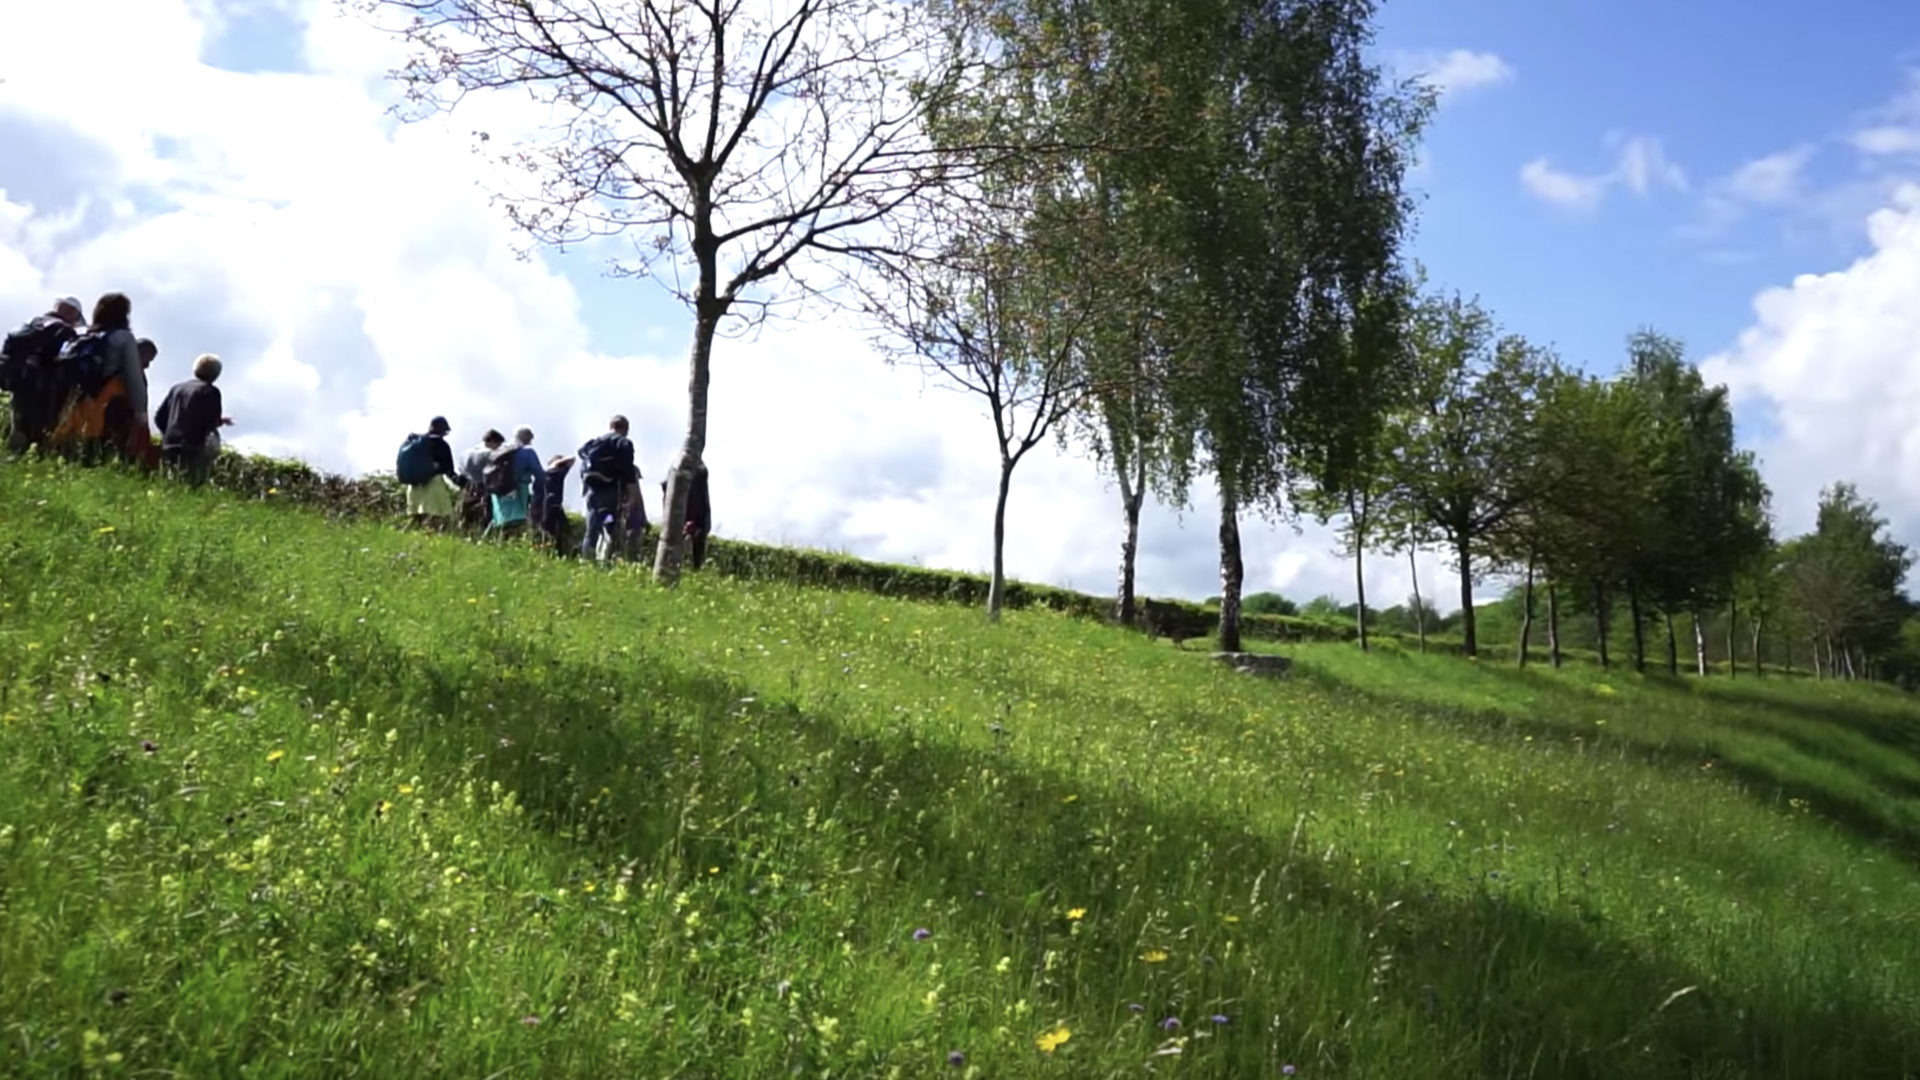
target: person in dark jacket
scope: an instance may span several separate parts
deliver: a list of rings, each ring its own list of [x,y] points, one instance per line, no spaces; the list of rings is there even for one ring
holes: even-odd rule
[[[219,427],[232,425],[232,420],[224,415],[221,391],[215,384],[222,371],[222,362],[214,354],[201,354],[192,367],[193,378],[170,387],[154,414],[154,428],[162,433],[161,458],[167,469],[183,476],[191,486],[199,487],[209,475],[217,448],[210,440]]]
[[[426,436],[435,473],[424,483],[410,485],[407,490],[407,511],[415,525],[442,528],[456,517],[453,493],[465,487],[465,477],[456,470],[453,452],[446,439],[451,429],[445,417],[433,417]]]
[[[586,499],[587,525],[581,548],[582,555],[594,558],[602,535],[611,533],[609,552],[622,550],[621,496],[628,486],[639,482],[640,473],[635,463],[634,447],[628,436],[629,424],[624,416],[616,415],[609,422],[609,431],[583,444],[578,453]]]
[[[62,347],[73,340],[83,326],[83,311],[80,301],[73,297],[60,297],[53,303],[51,312],[37,317],[19,329],[16,341],[23,347],[30,343],[37,346],[37,355],[15,357],[0,361],[16,373],[18,384],[4,388],[10,392],[11,421],[7,442],[8,450],[20,452],[33,445],[45,443],[59,417],[62,404],[52,369]]]
[[[704,564],[708,538],[711,532],[711,510],[707,467],[703,462],[694,471],[688,496],[685,521],[682,534],[688,545],[689,567],[698,571]],[[663,516],[668,512],[665,502],[668,483],[664,480],[661,485],[663,493]]]
[[[544,475],[539,510],[539,522],[541,530],[552,544],[556,556],[569,556],[574,552],[568,542],[570,523],[563,506],[564,483],[576,460],[573,456],[554,455],[547,463]]]

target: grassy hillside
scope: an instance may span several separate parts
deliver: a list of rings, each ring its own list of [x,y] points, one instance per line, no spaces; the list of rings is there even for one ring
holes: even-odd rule
[[[1186,1075],[1200,1077],[1896,1077],[1920,1071],[1920,711],[1880,687],[1654,679],[1584,669],[1553,673],[1330,644],[1291,645],[1301,676],[1268,684],[1088,620],[1034,608],[989,629],[967,608],[702,575],[665,594],[636,572],[610,572],[119,477],[39,463],[0,469],[0,1074],[31,1076],[930,1077]]]

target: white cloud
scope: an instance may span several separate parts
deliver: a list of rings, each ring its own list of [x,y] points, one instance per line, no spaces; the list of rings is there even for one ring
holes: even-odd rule
[[[399,125],[383,113],[392,93],[380,76],[399,59],[391,41],[319,1],[281,5],[303,21],[307,74],[244,74],[212,68],[199,59],[221,31],[208,0],[77,0],[12,13],[0,49],[0,311],[22,319],[59,293],[129,292],[137,326],[164,350],[152,376],[163,387],[202,350],[222,354],[233,444],[352,472],[389,467],[400,437],[445,413],[463,446],[484,427],[530,423],[546,453],[576,447],[618,409],[632,417],[649,479],[660,477],[684,430],[688,315],[656,287],[564,273],[579,257],[515,257],[520,241],[475,183],[492,167],[470,152],[469,131],[523,132],[543,118],[509,99],[470,99],[454,121]],[[924,391],[917,377],[887,370],[860,331],[832,318],[768,329],[752,340],[723,340],[716,348],[709,447],[717,528],[725,535],[834,547],[873,557],[972,570],[987,566],[994,474],[990,425],[970,397]],[[1013,575],[1103,592],[1112,587],[1120,538],[1118,500],[1089,462],[1044,446],[1014,476],[1008,560]],[[1213,501],[1202,496],[1185,516],[1154,506],[1144,519],[1138,583],[1146,594],[1202,596],[1217,591]],[[1303,600],[1320,592],[1351,598],[1351,571],[1325,528],[1280,529],[1244,522],[1248,591],[1281,588]],[[90,47],[89,79],[67,79],[68,61],[33,44],[62,37],[70,24],[117,27]],[[1373,560],[1370,593],[1377,605],[1397,602],[1412,590],[1404,559]],[[1422,555],[1422,590],[1442,598],[1456,594],[1436,558]]]
[[[1804,192],[1804,170],[1814,154],[1813,147],[1803,145],[1746,162],[1726,177],[1720,186],[1728,196],[1750,203],[1764,205],[1778,205],[1792,202]]]
[[[1589,211],[1597,207],[1605,197],[1607,182],[1604,176],[1587,177],[1557,169],[1545,158],[1533,160],[1523,165],[1520,174],[1521,183],[1528,193],[1541,200],[1570,210]]]
[[[1766,290],[1753,301],[1755,321],[1730,348],[1703,361],[1702,372],[1710,381],[1725,382],[1743,413],[1764,417],[1772,431],[1759,446],[1781,524],[1791,532],[1810,528],[1818,489],[1837,480],[1852,480],[1881,503],[1897,532],[1911,537],[1920,526],[1920,307],[1913,298],[1920,295],[1920,185],[1906,185],[1867,221],[1872,251],[1838,272],[1797,277],[1790,285]]]
[[[1920,156],[1920,70],[1908,70],[1904,88],[1889,101],[1868,112],[1863,123],[1847,135],[1847,140],[1858,152],[1871,158],[1890,158]]]
[[[1443,97],[1478,88],[1500,85],[1511,82],[1515,77],[1514,68],[1495,53],[1456,48],[1451,50],[1400,53],[1395,58],[1395,66],[1429,84]]]
[[[1535,198],[1570,211],[1586,213],[1598,208],[1613,188],[1622,186],[1634,194],[1644,196],[1659,188],[1686,191],[1689,182],[1683,169],[1667,158],[1659,140],[1649,136],[1614,133],[1608,136],[1604,143],[1614,151],[1615,161],[1611,170],[1590,174],[1576,173],[1559,168],[1545,158],[1533,159],[1522,166],[1519,177],[1523,189]]]

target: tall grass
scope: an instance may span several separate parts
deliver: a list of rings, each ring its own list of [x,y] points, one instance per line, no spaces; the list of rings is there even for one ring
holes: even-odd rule
[[[644,577],[483,547],[47,463],[0,471],[0,1072],[16,1075],[875,1077],[1181,1074],[1202,1077],[1898,1077],[1920,1070],[1920,880],[1914,869],[1920,716],[1904,698],[1866,686],[1672,682],[1590,670],[1551,673],[1330,644],[1293,646],[1298,678],[1267,683],[1080,618],[1023,609],[993,628],[964,608],[697,575],[669,594]]]

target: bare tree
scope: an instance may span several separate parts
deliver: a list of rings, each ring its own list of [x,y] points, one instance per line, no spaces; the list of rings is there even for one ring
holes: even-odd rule
[[[956,216],[946,224],[947,240],[935,258],[876,262],[877,284],[867,287],[866,311],[883,328],[883,343],[895,359],[914,363],[950,387],[979,396],[987,406],[995,429],[999,469],[993,525],[992,569],[987,604],[989,620],[998,620],[1004,602],[1006,513],[1011,477],[1021,460],[1078,409],[1090,385],[1079,357],[1081,334],[1092,318],[1100,279],[1070,262],[1062,223],[1044,223],[1035,215],[1002,213]]]
[[[678,580],[687,491],[706,450],[712,346],[721,325],[756,326],[776,302],[803,298],[810,291],[796,270],[809,259],[897,252],[903,241],[883,226],[903,206],[965,173],[981,148],[936,143],[932,120],[964,96],[978,68],[969,35],[931,5],[845,0],[338,0],[365,13],[403,15],[404,25],[387,27],[411,45],[411,61],[394,73],[415,116],[450,111],[475,92],[510,91],[528,95],[555,120],[500,155],[529,185],[499,194],[513,221],[538,243],[562,245],[630,234],[632,256],[611,261],[615,276],[654,277],[688,305],[694,315],[687,432],[670,479],[655,578],[668,585]],[[752,291],[778,277],[793,286],[785,297]]]

